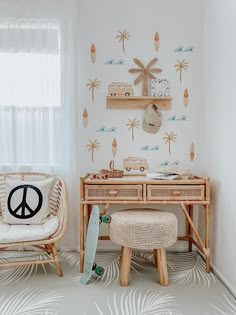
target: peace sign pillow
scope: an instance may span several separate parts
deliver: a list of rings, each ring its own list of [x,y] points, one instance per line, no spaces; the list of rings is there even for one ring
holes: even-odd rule
[[[40,180],[32,181],[6,178],[6,186],[7,192],[6,196],[4,209],[3,214],[3,222],[10,224],[41,224],[45,222],[49,214],[49,199],[51,192],[53,180],[53,176],[49,178]]]

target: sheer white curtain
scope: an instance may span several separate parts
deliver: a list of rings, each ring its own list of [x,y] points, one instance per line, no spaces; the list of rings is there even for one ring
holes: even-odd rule
[[[70,203],[70,219],[68,232],[60,244],[63,250],[78,249],[78,229],[77,225],[78,205],[78,165],[77,142],[78,133],[76,128],[77,112],[77,48],[76,44],[77,4],[74,0],[65,1],[61,0],[42,1],[22,0],[23,1],[15,0],[11,1],[0,1],[0,121],[0,170],[37,170],[55,173],[61,175],[65,180],[68,186]]]

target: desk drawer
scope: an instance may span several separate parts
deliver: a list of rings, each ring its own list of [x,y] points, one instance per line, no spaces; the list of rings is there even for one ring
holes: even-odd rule
[[[85,185],[85,196],[86,200],[142,200],[142,185]]]
[[[165,185],[161,186],[155,185],[147,185],[147,200],[203,200],[205,199],[204,192],[204,185]]]

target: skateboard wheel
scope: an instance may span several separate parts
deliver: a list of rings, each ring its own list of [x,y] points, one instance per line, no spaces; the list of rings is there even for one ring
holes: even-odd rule
[[[96,266],[95,270],[95,274],[99,275],[97,276],[102,276],[104,273],[104,268],[100,266]]]
[[[95,270],[97,266],[96,262],[95,264],[94,262],[92,269],[93,270]]]
[[[110,223],[111,221],[111,216],[109,215],[106,215],[102,216],[102,222],[106,223]]]

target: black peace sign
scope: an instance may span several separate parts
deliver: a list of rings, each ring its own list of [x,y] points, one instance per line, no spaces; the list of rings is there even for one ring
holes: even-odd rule
[[[27,219],[33,217],[40,209],[42,205],[43,199],[43,197],[41,191],[36,187],[32,185],[28,185],[24,184],[26,185],[20,185],[11,190],[11,191],[8,198],[7,203],[9,211],[14,217],[21,219]],[[32,189],[37,193],[38,197],[39,198],[37,207],[35,209],[31,209],[27,202],[26,203],[28,189]],[[14,193],[19,189],[23,189],[23,195],[22,200],[18,206],[14,209],[11,208],[11,199]],[[27,209],[29,213],[30,214],[26,214],[25,210]]]

